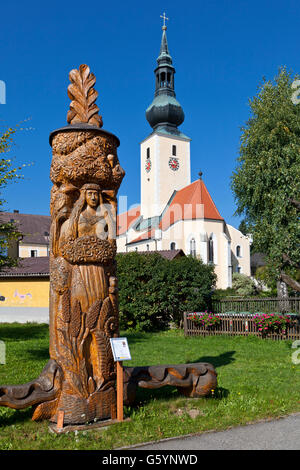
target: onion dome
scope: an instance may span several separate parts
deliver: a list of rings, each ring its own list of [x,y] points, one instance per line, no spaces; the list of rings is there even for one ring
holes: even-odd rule
[[[179,102],[177,101],[174,89],[174,79],[175,69],[172,64],[172,58],[169,52],[166,34],[166,27],[165,25],[161,28],[163,29],[160,51],[157,61],[158,67],[154,70],[155,76],[155,95],[153,101],[146,111],[146,117],[151,127],[155,130],[169,130],[170,132],[175,131],[180,124],[184,121],[184,112]]]

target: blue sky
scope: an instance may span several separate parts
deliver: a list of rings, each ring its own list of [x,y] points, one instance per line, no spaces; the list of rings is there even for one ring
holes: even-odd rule
[[[96,89],[99,93],[97,102],[104,121],[103,128],[117,135],[121,142],[118,155],[126,174],[118,195],[127,195],[129,207],[140,200],[140,166],[139,143],[152,131],[145,117],[145,110],[152,101],[154,90],[154,70],[160,46],[162,21],[160,16],[164,11],[169,19],[167,34],[170,52],[176,69],[175,84],[176,95],[185,112],[185,120],[180,129],[191,138],[191,165],[193,182],[201,169],[207,187],[219,211],[228,223],[238,226],[240,218],[233,216],[236,208],[230,185],[230,177],[235,167],[239,148],[240,128],[249,118],[248,99],[254,96],[263,76],[272,79],[280,66],[286,65],[289,70],[300,73],[300,1],[236,0],[188,1],[171,0],[144,2],[136,1],[88,2],[54,0],[50,2],[29,1],[2,2],[0,14],[0,42],[1,48],[0,79],[6,83],[6,104],[0,104],[0,124],[12,126],[30,118],[22,127],[32,129],[19,132],[11,156],[15,156],[17,163],[34,163],[23,170],[24,180],[7,188],[3,195],[7,201],[6,210],[18,209],[22,213],[49,214],[51,149],[47,140],[51,131],[65,125],[69,101],[67,91],[69,71],[83,63],[87,63],[97,78]]]

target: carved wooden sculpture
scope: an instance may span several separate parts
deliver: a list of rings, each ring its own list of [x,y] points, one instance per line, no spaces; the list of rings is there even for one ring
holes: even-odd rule
[[[98,114],[99,108],[94,104],[98,94],[94,89],[95,78],[86,65],[81,65],[78,70],[72,70],[69,75],[71,83],[68,88],[68,94],[72,101],[67,117],[69,125],[51,133],[50,137],[53,153],[50,175],[53,185],[51,192],[50,293],[50,349],[50,360],[38,379],[25,385],[0,387],[0,405],[19,408],[35,405],[33,420],[48,419],[56,423],[59,410],[64,413],[64,424],[78,424],[116,416],[115,367],[110,345],[110,337],[118,335],[118,294],[115,268],[117,192],[124,175],[117,156],[118,138],[101,129],[102,119]]]
[[[217,388],[217,374],[213,366],[208,363],[193,363],[189,364],[165,365],[152,366],[136,367],[131,368],[129,367],[124,367],[124,403],[131,406],[135,400],[137,387],[152,389],[159,388],[168,385],[175,386],[180,393],[188,397],[195,398],[203,397],[209,395],[212,389]]]
[[[71,70],[68,94],[72,101],[67,117],[69,125],[51,133],[50,140],[53,152],[50,174],[53,184],[50,203],[51,221],[50,246],[50,303],[49,307],[50,359],[38,378],[26,384],[11,386],[0,386],[0,405],[18,409],[34,406],[33,420],[48,419],[55,423],[63,412],[63,423],[69,425],[116,417],[116,372],[109,339],[118,335],[118,294],[115,261],[116,249],[116,231],[117,191],[125,174],[117,158],[118,137],[101,129],[102,119],[98,114],[99,108],[94,104],[98,93],[94,90],[95,78],[86,65],[81,65],[78,70]],[[124,387],[125,403],[134,402],[136,387],[156,388],[166,385],[175,385],[185,396],[196,397],[208,395],[217,383],[213,366],[205,363],[128,368],[124,368]]]

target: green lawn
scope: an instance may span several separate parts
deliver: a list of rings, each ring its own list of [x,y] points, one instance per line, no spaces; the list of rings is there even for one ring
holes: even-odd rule
[[[122,336],[127,336],[133,360],[124,364],[130,366],[195,362],[211,362],[216,368],[218,375],[218,387],[211,398],[189,399],[181,397],[175,388],[167,387],[156,390],[147,390],[139,389],[136,407],[125,408],[125,417],[130,417],[131,421],[113,425],[105,430],[73,433],[58,435],[49,432],[47,422],[31,422],[32,409],[18,411],[0,407],[0,449],[67,449],[111,449],[148,441],[191,433],[198,433],[210,430],[219,430],[261,419],[280,416],[300,411],[300,365],[293,364],[291,357],[293,350],[290,341],[263,340],[254,336],[246,337],[213,336],[184,338],[182,331],[171,330],[159,333],[132,333],[122,332]],[[0,365],[0,384],[18,384],[27,382],[37,377],[48,360],[48,325],[36,325],[0,324],[0,339],[6,343],[6,365]]]

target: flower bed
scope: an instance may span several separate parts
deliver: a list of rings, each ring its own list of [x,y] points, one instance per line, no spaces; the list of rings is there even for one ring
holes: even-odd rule
[[[264,313],[258,313],[252,318],[258,330],[263,337],[271,333],[286,334],[288,328],[295,325],[295,320],[290,317],[292,316],[287,315],[283,315],[276,313],[272,313],[268,314]]]
[[[213,329],[220,325],[221,321],[220,317],[217,315],[210,312],[204,311],[206,312],[196,312],[188,314],[188,319],[194,321],[195,325],[203,327],[209,329]]]

